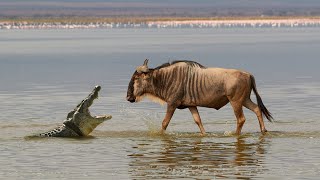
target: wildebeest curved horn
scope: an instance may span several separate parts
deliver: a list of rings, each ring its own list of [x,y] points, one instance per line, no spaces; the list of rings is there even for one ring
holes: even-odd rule
[[[137,69],[136,69],[138,73],[145,73],[149,72],[149,70],[148,65],[147,65],[149,60],[147,59],[143,62],[145,63],[141,66],[137,67]]]
[[[143,66],[147,66],[149,59],[145,59]]]

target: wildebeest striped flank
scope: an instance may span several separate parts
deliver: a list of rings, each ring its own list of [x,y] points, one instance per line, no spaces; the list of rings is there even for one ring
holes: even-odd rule
[[[176,109],[182,109],[187,108],[191,111],[192,115],[202,134],[205,134],[201,119],[196,106],[219,109],[230,102],[237,120],[237,126],[236,133],[240,135],[245,119],[243,112],[243,106],[251,110],[256,114],[259,121],[261,133],[263,133],[267,131],[264,125],[262,114],[271,122],[272,117],[270,113],[264,105],[260,96],[257,90],[254,77],[250,73],[234,69],[214,68],[207,68],[196,62],[192,61],[175,61],[171,63],[166,63],[153,69],[148,68],[148,60],[145,60],[144,64],[138,67],[134,73],[129,84],[127,94],[127,100],[131,102],[138,102],[145,96],[155,101],[163,104],[167,102],[167,111],[162,124],[162,130],[165,131]],[[250,96],[252,89],[256,96],[258,105],[251,101]]]

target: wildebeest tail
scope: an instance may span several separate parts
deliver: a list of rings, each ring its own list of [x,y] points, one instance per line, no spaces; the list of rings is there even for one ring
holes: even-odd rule
[[[258,92],[256,86],[255,79],[252,75],[250,76],[251,80],[251,85],[254,92],[255,93],[258,105],[258,106],[267,119],[271,122],[272,122],[273,118],[271,114],[268,110],[263,103],[263,102]]]

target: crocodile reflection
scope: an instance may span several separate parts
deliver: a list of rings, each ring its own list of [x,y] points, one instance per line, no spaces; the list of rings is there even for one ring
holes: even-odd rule
[[[161,142],[153,141],[142,142],[133,147],[134,153],[128,155],[131,159],[129,172],[133,178],[144,178],[151,177],[156,179],[171,178],[184,178],[182,177],[211,179],[214,178],[228,178],[251,179],[268,170],[264,167],[265,155],[270,146],[269,140],[262,136],[257,139],[239,137],[237,138],[218,138],[219,142],[213,142],[218,140],[216,139],[185,139],[163,138]]]

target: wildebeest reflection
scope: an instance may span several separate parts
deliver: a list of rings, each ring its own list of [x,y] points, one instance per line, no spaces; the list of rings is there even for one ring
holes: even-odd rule
[[[180,109],[189,108],[197,125],[198,125],[202,134],[206,134],[198,112],[197,106],[219,109],[230,102],[237,120],[237,126],[236,133],[240,134],[245,121],[245,117],[243,111],[243,106],[253,111],[256,115],[259,121],[261,133],[267,132],[263,121],[262,112],[270,122],[272,118],[270,113],[264,105],[260,96],[257,91],[254,77],[250,73],[234,69],[212,68],[207,68],[196,62],[190,61],[175,61],[171,63],[166,63],[153,69],[148,69],[148,60],[146,59],[143,65],[138,67],[134,73],[129,84],[127,94],[127,100],[131,102],[139,102],[145,95],[156,102],[167,103],[167,111],[164,119],[162,123],[162,131],[165,131],[176,109]],[[250,96],[252,89],[256,96],[258,105],[251,101]]]
[[[214,139],[214,142],[209,139],[195,138],[180,138],[164,137],[160,144],[159,141],[142,141],[133,146],[132,151],[128,156],[130,159],[129,171],[133,179],[144,179],[150,177],[157,179],[179,179],[183,178],[196,179],[213,179],[217,178],[234,179],[248,179],[255,178],[269,170],[265,168],[265,157],[270,146],[270,142],[262,136],[255,139],[245,138],[241,137],[235,138],[218,138]]]

